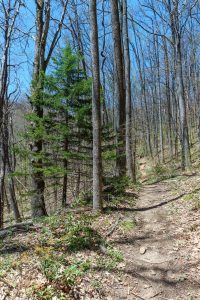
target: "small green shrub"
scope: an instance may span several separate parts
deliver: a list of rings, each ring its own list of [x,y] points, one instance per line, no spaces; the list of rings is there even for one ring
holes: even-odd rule
[[[157,181],[164,180],[175,177],[176,175],[176,171],[175,173],[174,167],[173,167],[170,165],[167,166],[163,164],[157,163],[157,164],[152,166],[152,167],[147,170],[147,174],[149,178],[148,182],[151,184]]]
[[[74,252],[86,249],[94,249],[98,248],[99,244],[100,244],[102,239],[100,235],[94,230],[91,227],[82,225],[83,224],[77,224],[79,225],[73,227],[68,233],[65,238],[63,242],[65,242],[68,250]]]
[[[118,250],[113,248],[114,247],[108,246],[107,247],[107,256],[102,259],[102,257],[98,257],[96,261],[96,267],[98,270],[102,270],[102,269],[110,271],[117,267],[118,264],[124,260],[122,253]]]
[[[195,209],[199,209],[200,207],[200,191],[198,190],[196,191],[194,191],[189,194],[184,196],[184,200],[188,201],[192,201],[193,205],[194,210]]]
[[[154,174],[154,175],[158,176],[162,176],[166,174],[168,171],[168,169],[166,168],[167,167],[161,164],[155,164],[157,165],[153,166],[152,170]]]
[[[91,281],[91,286],[97,290],[100,290],[102,288],[102,284],[99,280],[95,279]]]
[[[123,261],[124,259],[122,253],[118,250],[112,247],[108,247],[108,254],[110,257],[111,258],[112,258],[115,263],[119,263]]]
[[[90,191],[84,191],[83,193],[82,191],[72,204],[72,207],[84,207],[92,204],[92,192]]]
[[[62,292],[63,291],[59,291],[55,288],[50,286],[43,286],[39,287],[33,287],[32,291],[32,295],[33,293],[35,299],[35,296],[37,300],[51,300],[55,298],[55,299],[60,300],[67,300],[68,298],[69,297]]]
[[[72,285],[73,287],[75,283],[77,278],[83,276],[83,274],[91,268],[91,264],[89,260],[88,260],[84,262],[79,261],[75,262],[64,270],[63,273],[64,280],[65,280],[71,288]]]
[[[67,285],[68,287],[72,287],[75,283],[77,278],[82,276],[86,271],[90,269],[90,262],[89,260],[85,261],[75,261],[70,264],[66,267],[62,260],[56,259],[57,258],[52,256],[48,256],[42,259],[41,260],[41,269],[43,273],[50,282],[59,283],[57,284],[63,285]]]
[[[136,224],[135,220],[130,219],[126,219],[120,222],[120,228],[123,230],[128,232],[129,231],[133,229],[135,229],[133,228],[137,225]]]
[[[48,280],[53,281],[57,278],[61,269],[62,265],[61,263],[53,258],[53,256],[48,256],[41,259],[41,268],[43,273],[46,277]]]
[[[104,184],[106,185],[110,185],[112,187],[112,191],[111,193],[115,195],[119,195],[124,193],[126,188],[128,187],[130,183],[130,179],[127,177],[125,176],[121,177],[115,176],[113,177],[108,177],[104,179]]]

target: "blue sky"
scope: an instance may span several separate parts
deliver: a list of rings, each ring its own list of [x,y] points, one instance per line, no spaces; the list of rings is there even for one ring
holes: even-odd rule
[[[17,64],[19,67],[15,68],[16,72],[12,69],[11,76],[11,83],[10,81],[11,90],[14,89],[16,82],[19,82],[21,94],[22,99],[24,96],[24,94],[28,94],[30,91],[30,84],[32,75],[34,52],[35,23],[35,0],[26,0],[27,8],[22,8],[20,13],[20,17],[16,24],[19,30],[21,30],[25,33],[29,33],[29,36],[25,36],[21,39],[15,42],[11,50],[11,56],[12,64]],[[56,1],[52,1],[52,12],[55,18],[59,19],[60,15],[60,12],[58,4],[56,6]],[[69,38],[69,31],[63,30],[63,34],[59,44],[64,46]],[[108,34],[106,37],[106,44],[112,46],[111,31],[111,27],[108,27],[106,31]],[[137,9],[138,0],[128,0],[130,7],[129,11],[133,13],[133,8]],[[83,20],[87,14],[83,10],[82,6],[79,7],[80,12],[80,16]],[[102,36],[101,24],[102,20],[102,16],[99,16],[99,36]],[[87,46],[88,61],[90,58],[89,53],[90,49],[89,48],[90,46],[87,39]],[[105,3],[105,10],[108,11],[109,5],[107,1]],[[100,39],[100,50],[101,52],[102,43]],[[110,22],[106,16],[106,23]],[[86,28],[86,32],[88,35],[88,31]],[[51,38],[51,34],[50,32],[49,38]],[[101,0],[100,2],[100,9],[101,7]],[[86,22],[89,21],[85,19]],[[87,10],[87,6],[85,9]]]

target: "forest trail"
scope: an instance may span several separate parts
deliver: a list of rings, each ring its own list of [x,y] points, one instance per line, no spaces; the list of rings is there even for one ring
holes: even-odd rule
[[[126,282],[126,288],[118,287],[113,287],[114,294],[111,299],[142,299],[169,300],[200,299],[200,284],[193,279],[194,274],[189,274],[191,271],[199,273],[196,260],[192,266],[187,247],[180,248],[180,245],[185,243],[185,235],[181,233],[181,228],[177,231],[176,219],[181,219],[181,215],[178,213],[170,215],[170,207],[182,197],[172,197],[173,191],[165,182],[157,184],[144,186],[140,193],[137,203],[135,217],[137,225],[134,231],[126,238],[119,243],[126,262],[124,273],[127,277],[122,281]]]
[[[137,195],[137,187],[128,188],[119,199],[107,202],[105,213],[94,216],[90,210],[83,213],[82,209],[78,214],[71,214],[67,211],[62,214],[50,216],[37,225],[33,231],[26,231],[6,236],[0,246],[0,299],[13,300],[42,300],[46,299],[87,300],[119,300],[123,299],[132,300],[200,300],[200,294],[200,189],[200,172],[188,174],[180,174],[154,184],[144,184]],[[69,279],[73,279],[73,284],[63,292],[63,287],[69,287],[66,277],[62,276],[62,271],[66,273]],[[99,247],[103,236],[106,243]],[[75,250],[70,250],[70,245],[76,246]],[[80,268],[87,265],[85,272]],[[87,244],[89,231],[90,238]],[[91,247],[92,242],[96,247]],[[91,232],[96,234],[91,236]]]

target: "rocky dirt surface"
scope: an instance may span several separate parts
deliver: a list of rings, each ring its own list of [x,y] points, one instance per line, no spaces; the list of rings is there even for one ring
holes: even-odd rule
[[[125,266],[122,272],[122,285],[112,285],[112,290],[110,290],[110,299],[152,299],[185,300],[200,299],[200,210],[199,206],[200,198],[200,176],[197,174],[190,174],[165,181],[157,184],[144,186],[140,194],[135,211],[135,215],[137,226],[129,235],[116,240],[115,243],[118,243],[125,259]]]

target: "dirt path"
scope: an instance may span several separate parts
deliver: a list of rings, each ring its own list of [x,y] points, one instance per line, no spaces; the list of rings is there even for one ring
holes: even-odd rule
[[[130,236],[118,241],[121,250],[125,258],[126,266],[123,272],[124,279],[123,280],[126,287],[114,287],[114,293],[110,299],[136,299],[175,300],[189,300],[200,299],[200,287],[199,283],[190,281],[186,275],[188,267],[188,262],[184,257],[177,247],[183,238],[181,234],[178,234],[174,224],[169,217],[169,211],[170,203],[174,202],[168,200],[173,198],[169,186],[163,183],[160,184],[144,186],[137,202],[137,211],[135,217],[138,225]],[[181,215],[174,214],[174,218],[181,218]]]
[[[82,251],[66,252],[65,244],[61,244],[66,240],[65,227],[70,223],[65,223],[66,214],[60,218],[48,219],[51,223],[44,225],[45,230],[39,230],[35,232],[20,233],[15,236],[8,236],[7,240],[3,241],[0,251],[0,273],[6,275],[0,276],[0,299],[17,300],[61,299],[57,294],[61,289],[56,289],[52,297],[52,282],[47,279],[42,271],[41,264],[46,257],[48,262],[55,261],[55,255],[62,258],[66,263],[62,265],[63,271],[68,265],[68,261],[72,262],[71,266],[75,267],[76,272],[80,271],[77,262],[88,262],[95,268],[90,268],[77,282],[74,287],[77,297],[64,297],[63,299],[96,300],[119,300],[123,299],[132,300],[200,300],[200,184],[200,172],[189,175],[183,174],[157,184],[143,186],[135,206],[135,190],[128,193],[119,201],[108,207],[107,213],[98,216],[93,224],[95,230],[99,231],[101,236],[105,236],[111,229],[111,234],[107,239],[111,246],[109,254],[96,249],[86,249]],[[31,294],[34,286],[41,293],[41,297]],[[46,270],[54,270],[53,263]],[[49,247],[41,247],[42,244],[47,245],[51,243]],[[59,249],[57,245],[64,245]],[[87,213],[85,217],[92,216]]]

